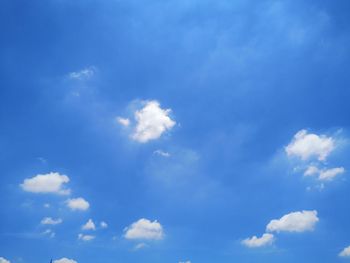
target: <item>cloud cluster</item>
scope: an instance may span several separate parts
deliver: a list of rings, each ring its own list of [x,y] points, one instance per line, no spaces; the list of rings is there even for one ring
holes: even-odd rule
[[[309,166],[308,166],[304,173],[304,176],[313,176],[318,175],[318,180],[323,181],[330,181],[334,180],[337,176],[344,173],[345,171],[346,170],[342,167],[333,168],[327,169],[319,169],[317,166],[311,165]]]
[[[296,157],[302,161],[301,166],[304,170],[304,176],[316,176],[318,181],[330,181],[334,180],[337,176],[345,172],[345,168],[341,167],[329,168],[326,162],[331,153],[335,150],[339,143],[336,143],[336,141],[333,137],[325,135],[318,135],[313,133],[309,133],[304,129],[296,133],[293,138],[291,142],[285,147],[286,154],[290,157]],[[325,188],[323,183],[316,188],[321,189]],[[310,162],[305,167],[305,163],[306,161]],[[296,170],[300,170],[299,166]]]
[[[314,210],[310,211],[303,210],[305,211],[292,212],[283,216],[280,218],[271,220],[266,227],[266,231],[271,233],[265,233],[260,237],[254,236],[250,238],[244,239],[241,243],[246,246],[250,248],[255,248],[270,245],[275,241],[275,236],[270,232],[295,232],[299,233],[307,231],[311,231],[314,230],[316,223],[320,220],[317,216],[317,211]]]
[[[52,173],[44,174],[39,174],[31,178],[28,178],[24,180],[22,184],[20,184],[21,188],[25,191],[35,193],[51,193],[55,194],[66,195],[70,194],[70,189],[66,189],[64,188],[64,184],[68,183],[70,180],[68,176],[59,174],[60,173],[54,172],[50,172]]]
[[[125,233],[124,237],[127,239],[149,240],[158,240],[163,239],[164,236],[163,229],[162,225],[157,221],[156,220],[152,222],[147,219],[143,218],[135,222],[125,229]]]
[[[143,107],[139,110],[135,110],[134,115],[135,125],[131,134],[131,138],[136,141],[141,143],[145,143],[151,140],[159,139],[163,133],[171,129],[175,126],[176,122],[170,118],[171,109],[162,109],[159,102],[155,100],[151,100],[149,101],[143,101]],[[117,122],[123,126],[126,127],[130,126],[131,122],[128,118],[117,117]]]

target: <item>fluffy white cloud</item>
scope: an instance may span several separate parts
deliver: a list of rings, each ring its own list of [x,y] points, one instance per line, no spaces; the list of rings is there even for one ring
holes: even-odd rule
[[[179,263],[191,263],[191,261],[179,261]]]
[[[341,257],[350,257],[350,246],[349,246],[345,248],[339,253],[340,258]]]
[[[89,202],[88,202],[83,198],[79,197],[79,198],[68,199],[66,202],[67,206],[72,210],[83,210],[81,211],[87,210],[90,206]]]
[[[96,230],[96,227],[93,221],[91,220],[93,219],[89,219],[82,227],[83,230]]]
[[[91,67],[86,68],[76,72],[73,72],[69,73],[69,77],[70,79],[83,80],[89,79],[94,76],[95,72],[96,72],[96,68],[91,66]]]
[[[329,181],[333,180],[336,176],[345,172],[345,169],[343,167],[339,167],[337,168],[333,168],[320,171],[319,178],[319,180],[328,181]]]
[[[267,226],[266,229],[270,232],[298,232],[311,231],[313,230],[315,225],[319,220],[317,216],[317,211],[313,210],[314,211],[309,211],[293,212],[286,215],[285,215],[279,219],[271,220]]]
[[[137,123],[134,133],[132,134],[132,138],[137,141],[143,143],[159,138],[164,132],[171,129],[176,123],[176,122],[172,120],[169,116],[171,109],[162,109],[158,101],[153,100],[151,101],[146,101],[144,107],[140,110],[135,112],[135,119]]]
[[[127,239],[135,239],[154,240],[159,240],[163,238],[164,234],[162,225],[158,222],[156,220],[152,222],[150,220],[142,218],[136,222],[135,222],[130,226],[124,229],[125,233],[124,237]]]
[[[78,262],[72,259],[64,258],[60,258],[62,259],[54,260],[53,263],[76,263]]]
[[[79,234],[78,237],[79,240],[86,241],[90,241],[94,239],[96,237],[92,235],[89,235]]]
[[[127,118],[117,117],[117,119],[116,119],[119,124],[121,124],[121,125],[126,127],[130,125],[130,120]]]
[[[274,235],[272,234],[266,233],[262,235],[263,236],[259,238],[256,236],[254,236],[250,238],[248,238],[242,241],[242,244],[248,247],[254,248],[256,247],[260,247],[270,245],[274,242]]]
[[[306,160],[312,157],[317,157],[321,161],[325,160],[330,153],[335,149],[335,142],[332,137],[328,137],[324,135],[320,135],[309,133],[305,130],[302,130],[295,134],[293,139],[289,145],[285,149],[286,153],[290,156],[296,156],[302,159],[302,160]]]
[[[52,173],[44,174],[39,174],[31,178],[25,179],[23,183],[20,185],[23,190],[28,192],[39,193],[52,193],[66,195],[70,193],[70,189],[64,189],[64,184],[68,183],[69,181],[69,177],[65,175],[62,175],[56,172],[50,172]]]
[[[0,263],[10,263],[10,261],[2,257],[0,257]]]
[[[61,223],[64,221],[60,218],[56,219],[54,219],[50,217],[46,217],[41,220],[41,224],[46,225],[56,225]]]
[[[101,228],[108,228],[108,224],[106,222],[102,221],[100,224]]]

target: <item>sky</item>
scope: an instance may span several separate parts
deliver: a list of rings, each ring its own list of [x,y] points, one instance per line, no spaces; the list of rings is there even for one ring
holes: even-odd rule
[[[0,11],[0,179],[0,263],[71,263],[228,263],[295,262],[319,263],[350,262],[349,160],[350,148],[350,49],[350,2],[346,0],[161,0],[138,1],[134,0],[2,0]]]

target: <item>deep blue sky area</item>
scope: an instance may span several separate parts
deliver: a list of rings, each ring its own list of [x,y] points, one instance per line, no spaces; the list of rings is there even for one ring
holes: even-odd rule
[[[54,263],[265,263],[330,263],[350,261],[350,184],[349,180],[350,162],[350,2],[346,0],[258,0],[151,0],[147,1],[125,0],[1,0],[0,9],[0,263],[46,263],[52,258]]]

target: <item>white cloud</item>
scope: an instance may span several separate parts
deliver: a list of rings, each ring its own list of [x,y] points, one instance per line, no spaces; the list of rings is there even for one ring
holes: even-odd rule
[[[335,148],[335,142],[332,137],[328,137],[324,135],[310,134],[305,130],[302,130],[295,134],[293,139],[289,145],[285,149],[286,153],[290,156],[296,156],[302,159],[302,160],[306,160],[312,157],[317,157],[319,161],[324,161],[327,157]]]
[[[46,203],[42,206],[44,206],[44,208],[50,208],[52,206],[48,203]]]
[[[166,157],[170,157],[170,153],[162,151],[163,150],[158,150],[154,151],[154,154],[161,155],[159,156]]]
[[[270,245],[274,242],[274,238],[275,239],[273,234],[266,233],[262,235],[263,236],[259,238],[256,236],[254,236],[250,238],[244,239],[242,242],[242,244],[248,247],[253,248],[265,246]]]
[[[163,239],[164,236],[163,229],[162,225],[158,222],[156,220],[152,222],[150,220],[142,218],[136,222],[135,222],[124,230],[126,232],[124,236],[127,239],[135,239],[154,240],[158,240]]]
[[[90,241],[96,238],[94,237],[96,236],[90,235],[79,234],[78,237],[79,240],[86,241]]]
[[[345,172],[345,169],[343,167],[339,167],[337,168],[333,168],[320,171],[319,178],[319,180],[325,181],[329,181],[333,180],[336,176]]]
[[[187,260],[189,261],[179,261],[179,263],[191,263],[191,261]]]
[[[46,225],[56,225],[61,223],[64,221],[60,218],[56,219],[54,219],[50,217],[46,217],[41,220],[41,224]]]
[[[349,246],[345,248],[339,253],[340,258],[341,257],[350,257],[350,246]]]
[[[286,215],[285,215],[279,219],[271,220],[267,227],[266,226],[267,231],[272,232],[298,232],[311,231],[313,230],[315,225],[319,220],[317,216],[317,211],[313,210],[314,211],[309,211],[293,212]]]
[[[305,176],[311,176],[319,173],[319,171],[318,167],[311,165],[305,170],[304,175]]]
[[[44,174],[39,174],[31,178],[27,179],[25,179],[23,183],[20,185],[23,190],[28,192],[39,193],[52,193],[65,195],[70,194],[70,190],[68,189],[64,189],[64,184],[68,183],[70,179],[67,175],[62,175],[56,172],[50,172],[52,173]]]
[[[345,169],[342,167],[333,168],[327,169],[320,169],[315,166],[312,166],[312,165],[308,167],[304,173],[304,176],[311,176],[318,175],[318,180],[323,181],[331,181],[337,176],[345,172]]]
[[[108,228],[108,224],[106,222],[102,221],[100,224],[101,228]]]
[[[80,198],[68,199],[66,202],[68,207],[72,210],[83,210],[81,211],[87,210],[90,206],[89,202],[87,202],[84,198],[78,197]]]
[[[118,123],[126,127],[130,125],[130,120],[127,118],[117,117],[117,119],[116,119]]]
[[[0,257],[0,263],[10,263],[10,261],[2,257]]]
[[[94,75],[96,72],[96,68],[94,67],[89,67],[87,68],[86,68],[76,72],[73,72],[69,73],[69,78],[72,79],[81,80],[85,80],[89,79],[94,76]]]
[[[166,131],[171,129],[177,123],[169,117],[171,110],[169,109],[164,109],[160,108],[160,105],[158,101],[153,100],[151,101],[146,101],[144,107],[140,110],[135,112],[134,116],[137,123],[134,133],[132,134],[132,138],[138,142],[145,143],[151,140],[157,139]]]
[[[93,219],[90,219],[86,222],[87,223],[82,226],[82,230],[96,230],[96,227],[93,221],[91,220]]]
[[[64,258],[60,258],[62,259],[54,260],[53,263],[76,263],[78,262],[72,259]]]

